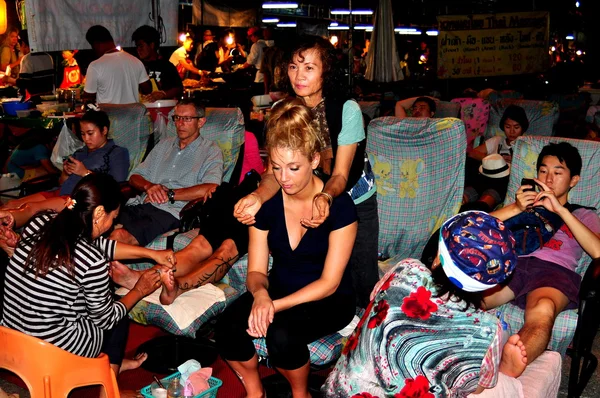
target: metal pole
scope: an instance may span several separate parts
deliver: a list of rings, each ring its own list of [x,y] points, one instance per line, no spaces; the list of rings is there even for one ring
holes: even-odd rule
[[[348,43],[349,48],[348,51],[348,77],[349,89],[352,90],[353,78],[352,74],[353,66],[353,54],[352,56],[353,48],[353,33],[354,23],[352,13],[352,0],[349,0],[349,4],[350,16],[349,14],[350,22],[349,26]]]

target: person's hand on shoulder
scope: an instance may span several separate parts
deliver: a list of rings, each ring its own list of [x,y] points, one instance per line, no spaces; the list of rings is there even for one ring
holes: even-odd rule
[[[329,216],[329,212],[331,203],[326,195],[321,194],[316,196],[313,201],[312,216],[311,220],[302,218],[300,222],[304,227],[311,228],[316,228],[322,224]]]
[[[261,208],[262,203],[258,195],[254,193],[251,193],[238,201],[234,207],[234,217],[240,222],[246,225],[253,225],[255,222],[255,216]]]

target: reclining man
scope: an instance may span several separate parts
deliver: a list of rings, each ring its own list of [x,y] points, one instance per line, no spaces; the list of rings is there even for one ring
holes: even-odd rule
[[[114,230],[109,238],[126,243],[145,246],[161,234],[178,228],[180,211],[188,201],[210,197],[221,182],[223,171],[222,153],[218,145],[200,136],[201,129],[206,121],[204,107],[184,98],[176,107],[173,117],[178,137],[164,139],[152,150],[147,159],[134,170],[128,183],[144,193],[131,200],[121,209],[118,221],[123,226]],[[233,205],[238,198],[220,198],[213,215],[203,225],[202,232],[183,249],[177,252],[177,279],[170,273],[162,277],[163,287],[160,300],[164,304],[170,304],[177,296],[190,289],[209,283],[219,281],[228,271],[236,260],[247,252],[248,228],[233,218]],[[141,274],[116,261],[112,265],[112,277],[117,284],[132,289]]]
[[[223,172],[223,164],[222,153],[217,144],[202,137],[200,133],[202,127],[206,122],[204,107],[187,98],[177,104],[172,120],[176,127],[177,137],[171,137],[161,140],[144,161],[134,169],[129,180],[130,185],[143,193],[128,201],[127,205],[121,208],[117,222],[123,227],[117,228],[109,235],[111,239],[134,245],[145,246],[161,234],[179,227],[179,213],[188,201],[204,197],[214,190],[221,183]]]
[[[398,118],[407,118],[407,109],[412,109],[412,117],[417,118],[433,118],[436,111],[436,103],[433,97],[423,97],[413,98],[409,98],[404,100],[398,101],[395,106],[394,112],[394,116]]]
[[[522,214],[529,208],[540,206],[559,216],[564,223],[550,239],[543,246],[527,255],[521,255],[512,278],[508,284],[485,297],[484,302],[487,309],[493,308],[513,300],[517,305],[525,310],[525,320],[523,328],[518,332],[527,354],[521,361],[515,361],[510,376],[517,377],[525,370],[526,366],[543,353],[549,343],[554,323],[560,312],[566,309],[577,308],[581,276],[574,271],[584,251],[594,259],[600,258],[600,219],[594,211],[580,207],[574,209],[568,202],[568,193],[580,180],[582,160],[577,149],[566,142],[556,144],[549,144],[542,149],[537,161],[537,179],[533,180],[541,188],[540,193],[530,189],[535,187],[524,185],[517,190],[515,202],[490,214],[504,221]]]

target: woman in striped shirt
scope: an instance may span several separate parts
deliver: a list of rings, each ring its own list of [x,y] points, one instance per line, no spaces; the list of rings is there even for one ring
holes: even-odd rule
[[[156,251],[140,247],[130,246],[105,239],[101,236],[110,229],[118,213],[122,198],[119,185],[109,174],[93,173],[83,178],[77,185],[65,208],[59,213],[45,212],[38,214],[24,227],[22,236],[7,268],[4,293],[4,309],[1,324],[5,326],[44,340],[72,353],[87,357],[96,357],[102,351],[109,355],[111,366],[116,373],[139,366],[145,357],[133,361],[123,359],[128,328],[126,314],[138,301],[160,287],[160,272],[168,270],[175,262],[172,251]],[[118,301],[114,300],[110,285],[109,264],[110,259],[149,258],[160,264],[170,263],[169,266],[157,266],[142,275],[133,289]]]

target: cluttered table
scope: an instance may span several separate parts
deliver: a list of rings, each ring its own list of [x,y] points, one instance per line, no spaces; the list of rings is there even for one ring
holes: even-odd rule
[[[211,73],[209,77],[198,80],[190,79],[183,80],[184,90],[184,96],[190,98],[195,98],[203,102],[206,106],[215,107],[240,107],[247,106],[242,102],[250,100],[250,88],[254,78],[254,72],[248,69],[239,69],[232,72]]]

